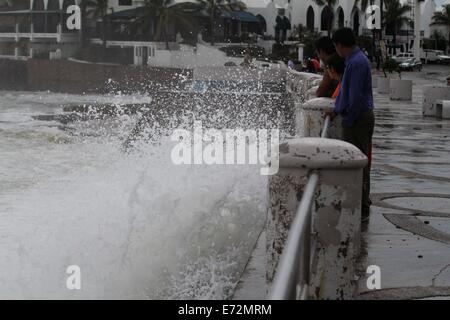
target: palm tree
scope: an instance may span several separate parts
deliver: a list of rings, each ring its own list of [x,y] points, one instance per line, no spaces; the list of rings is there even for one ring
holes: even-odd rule
[[[81,28],[79,31],[79,43],[81,48],[83,48],[85,46],[86,42],[86,31],[85,33],[86,27],[86,21],[87,21],[86,17],[88,5],[89,0],[81,0],[80,3],[81,24]]]
[[[193,22],[192,17],[185,9],[186,7],[182,4],[174,4],[172,0],[145,0],[144,11],[143,19],[148,19],[152,20],[156,18],[157,19],[156,30],[154,37],[154,40],[157,41],[163,40],[166,44],[166,49],[169,50],[168,33],[169,24],[171,23],[180,24],[188,28],[193,28],[194,23]]]
[[[224,11],[241,11],[246,9],[247,7],[245,3],[241,1],[219,0],[197,0],[201,9],[207,11],[209,15],[210,20],[211,40],[211,45],[214,45],[215,23],[216,17],[220,15]]]
[[[332,12],[336,11],[334,9],[338,1],[339,0],[315,0],[316,4],[320,6],[324,6],[328,7]],[[328,18],[327,24],[327,28],[328,36],[332,37],[331,36],[332,26],[333,20],[333,16],[332,15],[329,17]]]
[[[448,4],[444,6],[442,12],[435,12],[433,18],[432,16],[433,21],[430,25],[440,25],[445,26],[448,28],[449,40],[449,46],[450,44],[450,4]]]
[[[106,45],[106,39],[105,28],[106,30],[105,22],[105,18],[107,11],[108,4],[108,0],[80,0],[80,5],[79,3],[80,8],[81,20],[81,28],[79,31],[79,41],[81,48],[85,47],[86,43],[86,37],[87,15],[93,15],[102,18],[102,36],[105,47]]]
[[[197,0],[201,9],[205,10],[208,12],[210,20],[210,27],[211,39],[210,41],[211,45],[214,45],[215,25],[216,16],[218,16],[221,14],[222,10],[226,10],[228,5],[230,5],[229,1],[227,0]]]
[[[411,10],[411,6],[407,4],[403,4],[398,0],[383,0],[386,6],[386,10],[384,20],[386,27],[391,29],[393,33],[394,56],[396,52],[397,34],[404,24],[409,23],[410,19],[405,15]]]
[[[86,7],[87,14],[93,15],[95,17],[100,17],[102,21],[102,38],[103,46],[106,47],[106,18],[108,6],[108,0],[87,0],[86,3]]]

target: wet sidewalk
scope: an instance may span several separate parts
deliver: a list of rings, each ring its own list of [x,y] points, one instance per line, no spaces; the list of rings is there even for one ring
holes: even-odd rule
[[[373,204],[369,228],[364,238],[366,248],[366,255],[360,264],[359,290],[361,299],[422,299],[429,298],[450,299],[450,120],[440,120],[422,117],[422,86],[429,84],[445,84],[444,79],[450,72],[450,68],[443,66],[425,67],[423,73],[403,73],[403,79],[413,79],[413,102],[390,101],[388,95],[382,95],[373,90],[376,103],[376,126],[374,140],[372,178],[372,198]],[[366,283],[367,277],[366,268],[371,265],[379,266],[381,273],[381,290],[368,290]]]

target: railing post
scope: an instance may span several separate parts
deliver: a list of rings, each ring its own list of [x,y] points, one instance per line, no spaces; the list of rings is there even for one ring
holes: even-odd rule
[[[34,40],[34,24],[35,23],[31,22],[30,29],[30,41],[33,42]]]
[[[18,42],[19,40],[19,31],[20,33],[19,28],[19,23],[16,22],[15,27],[15,41]]]
[[[316,190],[312,214],[313,235],[316,241],[315,249],[312,253],[310,296],[319,299],[343,299],[353,297],[356,288],[354,279],[355,271],[355,262],[359,253],[360,243],[362,180],[362,171],[367,162],[367,158],[354,146],[345,142],[333,139],[311,138],[297,138],[288,140],[280,145],[279,173],[269,178],[269,197],[267,227],[267,264],[266,275],[267,285],[271,285],[292,222],[309,175],[312,170],[317,170],[319,175],[319,183]]]
[[[329,98],[314,98],[303,103],[299,102],[295,102],[295,116],[296,136],[301,137],[320,137],[325,120],[325,112],[331,109],[334,105],[334,100]],[[328,137],[334,139],[341,139],[342,137],[341,119],[338,116],[330,125],[328,132]]]
[[[59,24],[57,26],[57,43],[63,42],[62,41],[62,26],[63,25]]]

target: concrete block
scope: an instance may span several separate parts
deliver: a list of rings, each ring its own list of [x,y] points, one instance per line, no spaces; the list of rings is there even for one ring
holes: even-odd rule
[[[372,88],[377,88],[378,86],[378,80],[379,76],[377,75],[372,75]]]
[[[423,100],[422,111],[424,116],[435,117],[436,113],[435,102],[438,100],[450,100],[450,87],[446,86],[427,85],[423,87]]]
[[[390,79],[390,99],[393,100],[398,100],[411,101],[412,99],[412,88],[413,84],[412,80],[411,80]]]
[[[390,78],[382,77],[378,77],[377,86],[377,92],[381,94],[386,94],[390,93]]]
[[[439,100],[434,103],[436,111],[436,118],[441,119],[450,119],[450,100]]]

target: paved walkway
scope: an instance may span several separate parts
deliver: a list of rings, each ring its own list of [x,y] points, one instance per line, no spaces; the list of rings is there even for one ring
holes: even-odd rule
[[[374,88],[376,104],[376,126],[374,140],[374,159],[372,175],[372,199],[374,203],[368,232],[365,236],[367,254],[360,265],[361,273],[359,284],[362,299],[412,299],[433,298],[450,299],[450,120],[440,120],[422,117],[422,85],[444,83],[444,79],[450,72],[450,68],[441,66],[425,67],[422,73],[403,73],[403,79],[414,79],[413,102],[400,102],[390,101],[388,95],[379,95]],[[365,269],[370,265],[378,265],[381,270],[381,290],[367,290]]]

